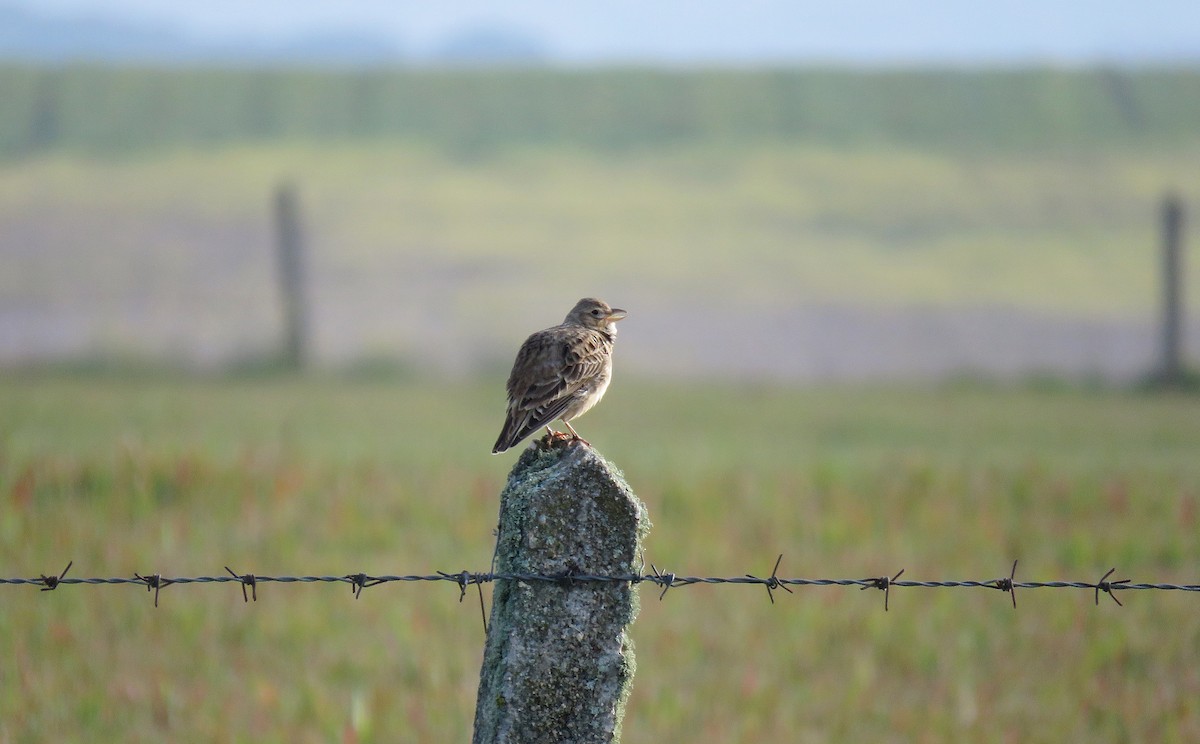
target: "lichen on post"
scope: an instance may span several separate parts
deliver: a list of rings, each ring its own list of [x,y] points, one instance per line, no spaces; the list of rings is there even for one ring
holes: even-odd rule
[[[638,609],[636,588],[629,581],[548,581],[501,579],[496,580],[477,701],[473,742],[477,744],[559,742],[616,742],[635,670],[633,646],[628,631]],[[642,539],[650,527],[644,506],[631,491],[619,471],[591,448],[578,442],[555,441],[530,447],[519,458],[502,493],[495,570],[497,574],[621,576],[637,574]]]

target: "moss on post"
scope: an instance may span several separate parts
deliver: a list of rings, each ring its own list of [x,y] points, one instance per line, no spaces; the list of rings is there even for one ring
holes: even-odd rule
[[[616,742],[635,668],[633,647],[627,631],[638,610],[636,589],[628,582],[561,582],[502,580],[496,582],[478,693],[474,734],[474,743]],[[619,576],[637,573],[642,539],[650,527],[645,508],[628,487],[619,471],[593,450],[577,443],[556,442],[527,449],[513,468],[501,497],[496,567],[497,573],[550,575],[575,574]]]

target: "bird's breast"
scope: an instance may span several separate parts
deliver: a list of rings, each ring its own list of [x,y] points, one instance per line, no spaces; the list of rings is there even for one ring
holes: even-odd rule
[[[575,395],[575,402],[568,408],[567,415],[563,418],[575,418],[582,415],[599,402],[607,390],[611,377],[608,369],[599,375],[595,379],[579,389]]]

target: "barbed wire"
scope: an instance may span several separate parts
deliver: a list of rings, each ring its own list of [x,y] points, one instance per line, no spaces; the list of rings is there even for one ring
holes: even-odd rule
[[[257,586],[267,583],[343,583],[349,585],[355,598],[359,599],[364,589],[397,582],[448,582],[456,584],[460,590],[460,603],[471,585],[477,588],[486,629],[482,585],[505,581],[554,584],[570,587],[592,583],[649,583],[661,588],[659,599],[663,599],[670,590],[695,585],[753,585],[765,587],[770,602],[774,605],[776,589],[792,593],[792,586],[840,586],[882,590],[884,594],[885,611],[889,610],[890,591],[895,588],[983,588],[1003,591],[1010,596],[1013,608],[1017,608],[1016,589],[1084,589],[1094,591],[1094,603],[1098,605],[1101,592],[1105,593],[1118,605],[1122,605],[1116,594],[1121,591],[1143,590],[1200,592],[1200,584],[1135,583],[1128,579],[1109,580],[1117,569],[1111,568],[1097,581],[1016,581],[1017,560],[1006,577],[980,580],[921,580],[901,579],[903,569],[892,575],[863,578],[787,578],[777,575],[783,558],[780,554],[769,576],[750,575],[700,577],[661,571],[652,563],[650,573],[641,568],[637,573],[603,575],[568,571],[559,573],[481,572],[466,571],[403,575],[357,573],[336,575],[279,576],[238,573],[226,565],[226,575],[182,577],[166,577],[159,573],[146,574],[136,573],[131,577],[85,578],[66,577],[73,566],[73,560],[60,573],[29,578],[0,578],[0,585],[35,585],[42,591],[53,591],[65,585],[139,585],[154,593],[154,606],[158,607],[160,591],[170,586],[235,583],[241,586],[244,602],[257,601]]]

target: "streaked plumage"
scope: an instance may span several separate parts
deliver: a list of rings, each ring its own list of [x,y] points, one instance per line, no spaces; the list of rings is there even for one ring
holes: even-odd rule
[[[520,348],[507,383],[508,405],[505,423],[493,449],[493,455],[509,449],[543,426],[554,436],[548,424],[560,418],[574,439],[582,440],[568,422],[586,412],[602,398],[611,379],[611,356],[617,332],[615,323],[626,316],[625,310],[615,309],[598,299],[584,298],[579,301],[561,324],[532,334]]]

